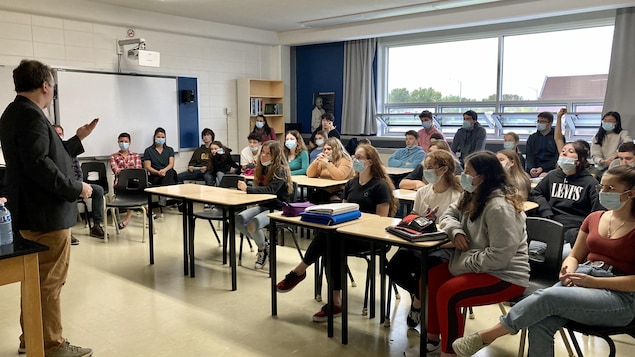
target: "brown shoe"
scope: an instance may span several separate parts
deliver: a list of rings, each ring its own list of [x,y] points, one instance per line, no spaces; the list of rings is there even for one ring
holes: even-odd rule
[[[104,239],[105,234],[103,229],[99,224],[95,224],[91,229],[90,232],[90,236],[102,239]]]

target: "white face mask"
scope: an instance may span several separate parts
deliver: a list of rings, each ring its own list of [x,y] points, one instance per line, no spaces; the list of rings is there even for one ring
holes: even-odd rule
[[[438,182],[439,181],[441,177],[436,174],[437,169],[424,169],[423,172],[423,176],[426,182],[430,184],[434,184]]]
[[[620,193],[612,192],[599,192],[599,198],[600,204],[604,207],[609,210],[617,210],[621,208],[625,205],[627,201],[620,201],[622,195],[629,192],[631,190]]]
[[[460,177],[460,183],[463,189],[468,192],[471,193],[475,191],[478,185],[474,185],[473,182],[474,177],[468,174],[464,173],[462,173]]]

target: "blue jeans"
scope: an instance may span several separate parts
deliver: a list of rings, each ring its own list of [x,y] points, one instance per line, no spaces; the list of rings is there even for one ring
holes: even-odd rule
[[[270,220],[268,216],[270,209],[262,206],[256,206],[242,211],[236,218],[236,229],[240,232],[254,241],[259,248],[263,248],[265,245],[265,236],[263,229],[268,225]],[[253,223],[254,227],[252,233],[248,229],[248,225]]]
[[[538,291],[514,305],[508,313],[500,318],[500,322],[511,334],[515,334],[523,328],[528,327],[529,344],[528,357],[554,356],[554,334],[570,320],[585,324],[597,326],[625,326],[633,320],[635,313],[633,305],[635,301],[635,293],[620,292],[604,289],[599,289],[580,287],[565,287],[559,282],[552,287]],[[601,269],[581,265],[576,272],[599,277],[612,277],[612,274]]]
[[[186,171],[182,172],[177,175],[177,182],[182,183],[186,180],[204,180],[206,185],[214,186],[214,176],[211,171],[207,171],[203,173],[199,170],[192,171],[194,172]]]

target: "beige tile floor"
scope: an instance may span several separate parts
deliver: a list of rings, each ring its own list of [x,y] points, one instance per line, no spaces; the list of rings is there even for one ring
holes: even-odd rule
[[[360,286],[350,289],[349,345],[340,344],[339,318],[336,322],[335,338],[326,338],[326,325],[312,322],[310,316],[322,306],[313,299],[312,269],[306,280],[289,294],[279,294],[279,310],[277,318],[270,316],[270,293],[268,276],[265,272],[252,270],[255,254],[246,250],[243,267],[238,267],[238,291],[231,292],[230,268],[221,264],[221,252],[207,223],[199,221],[196,231],[196,278],[183,277],[180,215],[173,209],[166,209],[163,217],[157,220],[158,235],[155,242],[156,262],[150,267],[148,257],[148,243],[141,243],[141,218],[133,218],[129,227],[116,236],[110,226],[111,241],[107,244],[88,236],[88,230],[81,222],[72,230],[82,243],[73,247],[69,277],[62,294],[65,336],[74,343],[93,348],[96,356],[318,356],[401,356],[406,348],[418,343],[418,332],[406,329],[405,320],[411,299],[402,291],[402,300],[397,300],[392,309],[393,322],[390,328],[380,326],[379,318],[371,319],[361,316],[365,263],[360,259],[350,259],[351,268]],[[17,355],[19,328],[19,285],[0,286],[0,357]],[[475,308],[476,318],[467,322],[467,334],[496,322],[500,312],[496,306]],[[519,336],[506,336],[476,356],[516,356]],[[279,275],[286,273],[298,262],[298,254],[292,247],[279,248]],[[608,350],[604,341],[585,337],[582,341],[587,356],[607,356]],[[635,340],[626,335],[616,338],[619,356],[635,356]],[[567,356],[562,342],[558,336],[556,356]]]

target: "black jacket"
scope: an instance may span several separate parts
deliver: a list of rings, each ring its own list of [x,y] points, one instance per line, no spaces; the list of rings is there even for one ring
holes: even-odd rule
[[[77,221],[77,208],[75,203],[82,190],[82,183],[75,179],[72,167],[72,157],[81,154],[84,150],[79,138],[74,136],[64,144],[40,108],[30,100],[19,95],[5,110],[0,119],[0,139],[7,168],[7,204],[12,214],[15,229],[47,232],[72,227]]]

